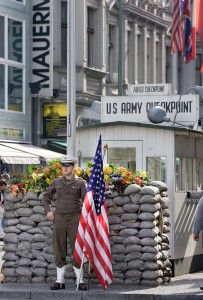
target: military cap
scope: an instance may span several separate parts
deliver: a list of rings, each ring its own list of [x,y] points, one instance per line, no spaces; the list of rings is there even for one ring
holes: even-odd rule
[[[77,164],[77,159],[74,157],[69,155],[65,155],[60,158],[60,163],[61,161],[62,166],[68,166]]]

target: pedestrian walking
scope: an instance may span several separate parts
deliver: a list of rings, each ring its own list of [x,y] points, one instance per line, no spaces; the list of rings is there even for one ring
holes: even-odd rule
[[[6,189],[7,191],[8,186],[7,182],[4,180],[0,180],[0,212],[2,216],[1,219],[1,230],[4,235],[3,231],[4,225],[4,214],[3,216],[4,212],[4,193]],[[1,238],[0,236],[0,240],[3,240],[2,236]]]
[[[195,214],[193,229],[193,237],[194,241],[198,242],[200,237],[200,232],[202,231],[203,227],[203,197],[201,197],[197,206]],[[203,290],[203,286],[200,286],[200,289]]]
[[[48,220],[53,221],[53,242],[54,246],[55,262],[57,270],[57,277],[56,282],[51,285],[50,289],[53,290],[65,289],[65,279],[64,279],[66,268],[67,244],[67,238],[69,239],[71,250],[73,255],[80,216],[82,205],[86,191],[86,182],[82,178],[74,176],[74,169],[77,162],[77,159],[69,155],[61,157],[63,175],[53,180],[46,192],[44,194],[43,199],[44,209],[47,214]],[[80,271],[80,267],[73,257],[72,265],[76,276],[76,284],[79,290],[87,290],[87,286],[83,283],[83,275]],[[55,194],[56,207],[54,212],[51,206],[51,203],[54,199]]]

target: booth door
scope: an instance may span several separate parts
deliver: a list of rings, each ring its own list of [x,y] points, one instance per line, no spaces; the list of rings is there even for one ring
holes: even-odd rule
[[[112,141],[104,140],[102,142],[104,150],[104,161],[103,159],[104,164],[109,164],[111,163],[116,165],[117,166],[121,166],[126,168],[133,172],[137,170],[142,171],[143,169],[143,142],[141,141]]]

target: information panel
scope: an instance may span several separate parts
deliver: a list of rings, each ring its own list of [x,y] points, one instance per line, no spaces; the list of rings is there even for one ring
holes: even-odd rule
[[[65,103],[45,103],[44,106],[43,127],[43,137],[44,139],[51,138],[55,138],[66,137],[67,135],[67,104]]]

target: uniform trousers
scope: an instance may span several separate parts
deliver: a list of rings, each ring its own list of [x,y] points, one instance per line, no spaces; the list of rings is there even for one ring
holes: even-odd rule
[[[67,238],[68,238],[70,245],[72,253],[73,254],[75,246],[75,242],[78,229],[79,220],[80,218],[80,214],[74,215],[72,215],[64,213],[56,213],[54,218],[53,235],[54,252],[55,256],[55,265],[59,268],[60,268],[67,264],[66,260],[67,252]],[[77,263],[73,257],[72,265],[76,267],[76,268],[80,268],[80,267]]]

